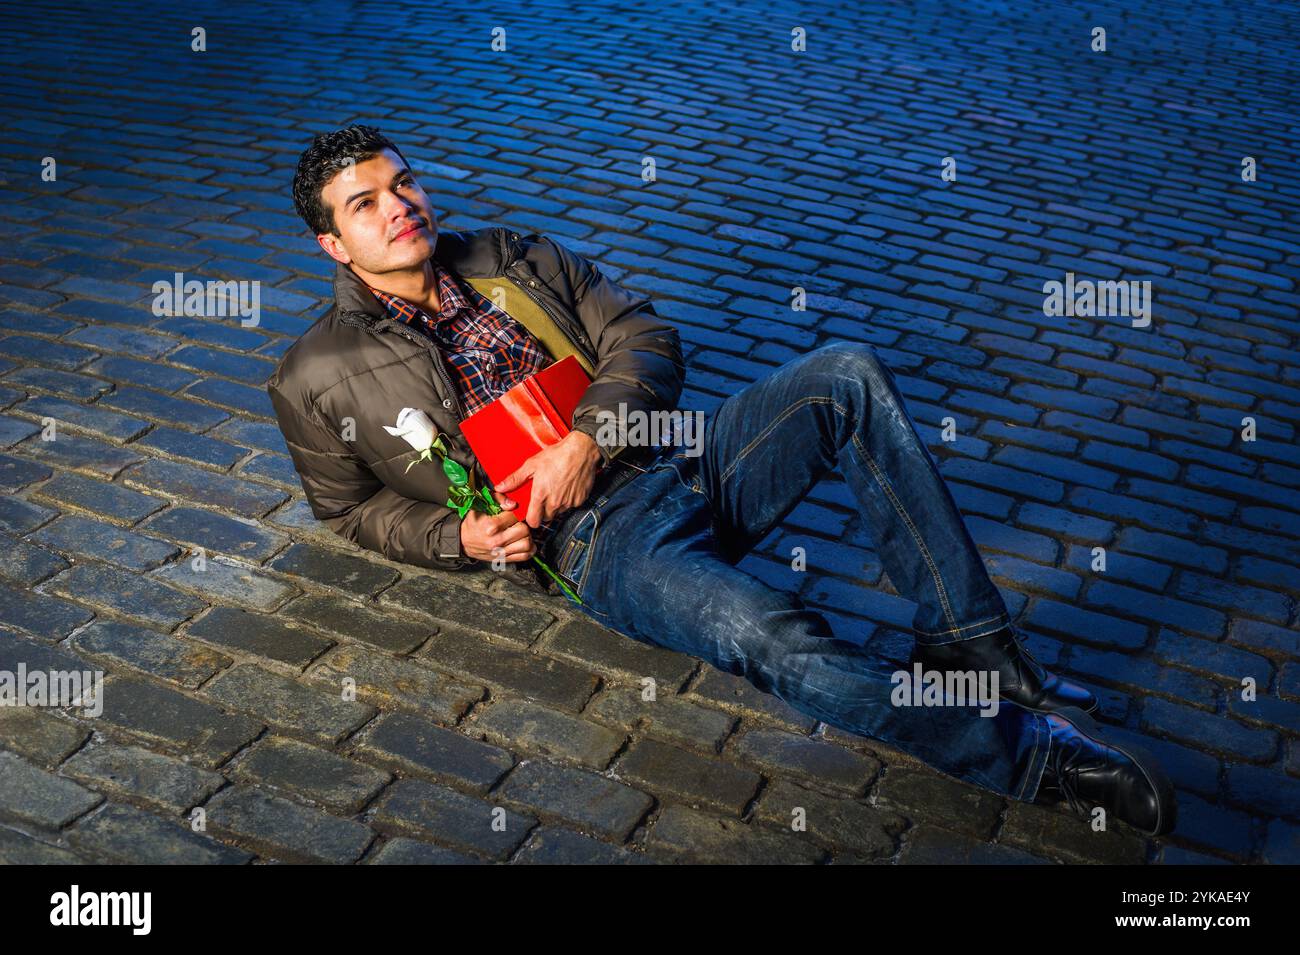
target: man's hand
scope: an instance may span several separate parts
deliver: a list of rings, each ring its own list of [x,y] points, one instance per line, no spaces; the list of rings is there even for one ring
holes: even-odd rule
[[[502,499],[499,495],[495,495],[497,502],[503,509],[502,514],[488,515],[471,509],[467,511],[460,525],[461,546],[466,555],[480,560],[491,561],[500,556],[507,562],[520,562],[532,559],[536,552],[536,546],[532,539],[530,530],[511,510],[517,506],[515,502]]]
[[[591,492],[602,456],[596,443],[588,434],[574,430],[557,444],[546,447],[531,457],[515,472],[494,487],[498,493],[507,493],[532,478],[531,496],[525,523],[534,528],[564,512],[582,504]]]

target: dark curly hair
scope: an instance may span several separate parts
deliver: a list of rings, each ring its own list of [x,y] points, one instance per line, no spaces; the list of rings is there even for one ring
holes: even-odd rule
[[[294,204],[297,211],[314,234],[328,233],[339,236],[331,209],[322,201],[322,190],[337,174],[350,166],[370,159],[385,149],[391,149],[406,163],[398,147],[377,129],[366,125],[355,124],[329,133],[316,134],[310,147],[301,154],[293,180],[292,189]]]

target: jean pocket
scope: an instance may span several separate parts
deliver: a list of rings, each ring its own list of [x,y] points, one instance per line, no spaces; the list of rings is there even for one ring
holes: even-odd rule
[[[557,560],[556,573],[563,577],[581,598],[591,567],[590,557],[599,535],[600,527],[600,513],[598,509],[593,508],[588,510],[577,524],[560,550],[560,555]]]

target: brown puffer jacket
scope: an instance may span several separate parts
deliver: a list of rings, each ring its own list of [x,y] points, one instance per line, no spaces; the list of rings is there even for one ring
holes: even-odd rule
[[[458,429],[462,411],[446,360],[437,344],[422,333],[388,317],[382,305],[350,268],[339,264],[334,281],[335,304],[286,351],[266,387],[313,515],[344,538],[393,560],[429,568],[460,569],[484,563],[465,555],[460,544],[460,516],[446,505],[450,485],[436,459],[406,467],[419,456],[404,439],[387,433],[403,407],[423,409],[443,435],[451,456],[465,466],[481,488],[489,482]],[[650,300],[614,283],[583,258],[545,236],[492,227],[475,231],[439,232],[433,257],[466,279],[501,277],[511,295],[524,295],[535,307],[531,313],[558,326],[563,341],[594,367],[593,381],[576,410],[572,426],[596,438],[601,410],[674,410],[683,388],[685,371],[678,331],[657,316]],[[649,451],[613,445],[600,448],[608,461],[614,454],[640,459]],[[522,568],[536,568],[532,561],[508,564],[513,582],[530,587]]]

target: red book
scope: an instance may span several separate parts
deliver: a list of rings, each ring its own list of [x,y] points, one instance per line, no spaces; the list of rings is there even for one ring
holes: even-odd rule
[[[529,458],[544,448],[559,443],[570,431],[574,413],[591,380],[575,356],[571,355],[550,365],[514,386],[490,404],[464,419],[460,424],[461,431],[488,477],[494,486],[518,469]],[[525,518],[530,501],[532,478],[505,495],[519,503],[515,511],[521,521]]]

